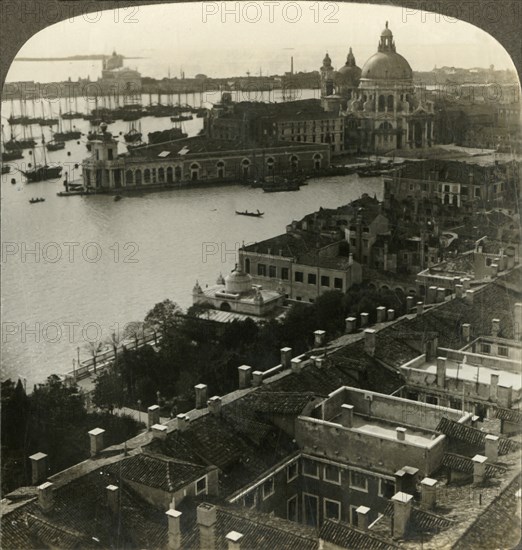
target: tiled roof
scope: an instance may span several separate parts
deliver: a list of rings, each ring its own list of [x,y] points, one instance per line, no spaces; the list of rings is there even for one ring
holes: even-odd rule
[[[285,257],[299,258],[302,255],[313,252],[319,249],[338,241],[330,237],[323,236],[318,233],[306,231],[295,231],[288,233],[284,233],[275,237],[243,247],[245,251],[263,254],[271,253],[277,255],[281,254]]]
[[[399,547],[391,541],[388,541],[367,531],[362,531],[351,526],[343,522],[327,519],[323,524],[320,531],[319,536],[322,540],[335,544],[342,548],[357,550],[385,550]]]
[[[53,548],[60,548],[60,550],[66,550],[80,548],[99,548],[100,544],[79,533],[64,529],[32,514],[27,514],[27,523],[31,536],[47,547]]]
[[[216,535],[216,550],[226,550],[228,546],[225,536],[232,530],[242,534],[245,538],[241,539],[241,549],[250,550],[317,550],[318,543],[315,530],[303,525],[244,508],[218,506],[217,510]],[[195,526],[186,534],[182,541],[183,550],[199,550],[199,534],[198,525]]]
[[[442,465],[451,469],[465,473],[472,474],[473,472],[473,463],[472,458],[452,453],[445,453],[442,460]],[[492,477],[506,473],[506,468],[502,467],[502,466],[486,463],[486,469],[485,471],[486,477]]]
[[[495,408],[495,418],[518,424],[522,423],[522,411],[511,409],[499,408]]]
[[[120,476],[124,479],[166,491],[173,492],[187,484],[206,474],[207,468],[199,464],[194,464],[176,459],[146,453],[142,453],[118,462],[108,467],[108,470]]]
[[[443,433],[447,436],[464,442],[475,447],[485,447],[485,438],[487,434],[478,429],[469,426],[443,417],[435,430]],[[520,446],[518,442],[505,438],[499,438],[498,450],[499,454],[505,454],[516,451]]]
[[[409,537],[424,533],[436,533],[454,526],[454,522],[439,515],[413,506],[411,513],[410,521],[408,527]],[[387,505],[384,511],[384,515],[393,518],[394,512],[394,507],[393,502],[390,501]]]
[[[301,413],[306,405],[314,398],[313,392],[288,392],[266,391],[267,390],[253,393],[243,400],[256,411],[264,413],[288,415],[297,415]]]

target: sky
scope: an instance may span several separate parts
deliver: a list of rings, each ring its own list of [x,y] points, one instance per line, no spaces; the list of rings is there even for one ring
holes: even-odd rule
[[[343,65],[350,45],[360,67],[376,50],[380,34],[387,20],[394,35],[397,51],[407,58],[414,71],[431,70],[436,66],[487,67],[492,64],[498,69],[514,68],[509,56],[499,43],[483,31],[465,22],[445,20],[442,16],[387,6],[315,2],[204,2],[122,8],[85,15],[53,25],[33,36],[17,54],[22,57],[62,56],[66,55],[108,53],[115,49],[126,56],[139,56],[148,58],[139,64],[143,75],[158,77],[158,67],[166,73],[168,65],[174,75],[183,70],[187,77],[202,73],[212,76],[229,76],[245,74],[248,70],[253,74],[280,74],[290,68],[290,56],[294,57],[294,71],[318,70],[327,50],[336,69]]]

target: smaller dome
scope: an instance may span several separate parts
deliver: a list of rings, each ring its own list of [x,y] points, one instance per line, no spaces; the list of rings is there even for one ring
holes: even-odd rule
[[[225,290],[230,293],[239,294],[249,292],[252,290],[252,277],[236,265],[236,267],[225,279]]]
[[[327,52],[323,60],[323,66],[325,66],[330,67],[332,63],[331,59],[328,53]]]

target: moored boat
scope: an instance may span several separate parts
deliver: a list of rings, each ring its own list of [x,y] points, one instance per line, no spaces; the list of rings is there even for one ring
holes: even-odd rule
[[[31,198],[29,201],[30,204],[33,204],[41,202],[45,202],[45,198]]]
[[[264,215],[264,212],[260,212],[258,209],[256,212],[250,212],[246,210],[244,211],[239,211],[235,210],[236,214],[239,215],[254,217],[260,217]]]

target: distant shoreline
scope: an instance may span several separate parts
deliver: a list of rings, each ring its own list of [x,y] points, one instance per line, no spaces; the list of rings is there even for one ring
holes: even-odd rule
[[[25,62],[44,61],[73,61],[96,60],[102,60],[107,59],[111,56],[105,55],[100,54],[98,55],[83,55],[64,57],[20,57],[13,60],[14,62],[19,61]],[[146,59],[143,57],[123,57],[123,59]]]

